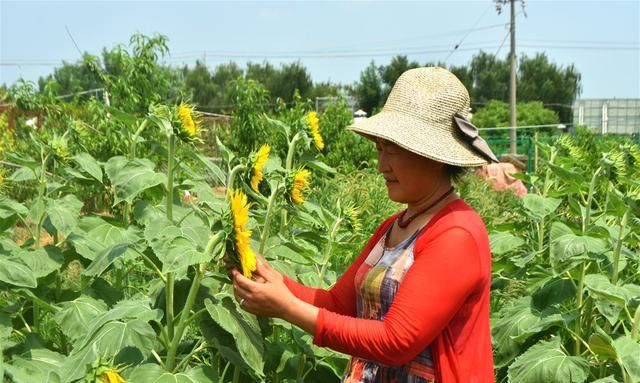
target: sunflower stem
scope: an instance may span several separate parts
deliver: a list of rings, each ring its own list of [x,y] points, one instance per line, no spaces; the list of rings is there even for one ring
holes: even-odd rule
[[[302,138],[301,132],[297,132],[292,138],[288,145],[288,151],[286,160],[285,165],[286,174],[290,174],[293,164],[293,157],[295,152],[296,144]],[[287,216],[287,212],[288,211],[284,210],[281,216],[282,220],[282,228],[286,227]]]
[[[244,166],[239,164],[240,165],[237,165],[231,170],[229,174],[229,178],[227,182],[227,189],[232,192],[234,185],[235,179],[238,173],[244,169],[245,168]],[[228,203],[229,202],[230,194],[232,193],[227,193],[226,199]]]
[[[265,219],[264,228],[261,237],[260,245],[259,250],[259,254],[262,255],[263,253],[267,238],[270,230],[270,226],[274,204],[277,195],[280,188],[280,183],[272,192],[269,198],[267,208]]]
[[[624,231],[626,228],[631,207],[628,207],[620,221],[619,231],[617,240],[615,248],[613,254],[613,265],[612,280],[612,284],[616,285],[618,280],[619,274],[619,263],[622,245],[622,243],[624,236]]]
[[[174,323],[174,280],[175,276],[173,272],[168,272],[166,276],[165,298],[166,308],[167,334],[170,341],[173,345],[175,332]],[[166,209],[166,216],[169,222],[173,223],[173,214],[172,210],[173,204],[173,184],[174,160],[175,138],[173,134],[170,134],[168,138],[168,162],[167,193],[166,198],[167,202]],[[169,361],[167,361],[167,369],[172,369],[173,365],[169,366]]]

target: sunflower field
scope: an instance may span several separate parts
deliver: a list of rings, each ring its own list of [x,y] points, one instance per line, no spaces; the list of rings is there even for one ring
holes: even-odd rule
[[[343,129],[352,119],[345,103],[337,103],[318,115],[305,100],[267,112],[260,108],[260,86],[252,81],[238,80],[238,111],[228,126],[209,126],[190,103],[151,103],[144,113],[90,101],[66,103],[23,91],[49,117],[40,131],[19,125],[14,133],[2,125],[1,137],[12,137],[0,155],[0,339],[0,374],[5,382],[93,382],[338,382],[347,363],[347,356],[311,345],[311,336],[284,321],[252,316],[240,308],[234,298],[224,262],[233,261],[247,277],[256,269],[256,253],[266,257],[275,268],[307,285],[326,288],[335,282],[381,220],[402,207],[388,201],[383,181],[375,173],[374,147]],[[537,144],[542,152],[538,172],[520,176],[531,192],[523,198],[492,190],[488,183],[469,173],[456,186],[462,196],[483,216],[489,230],[493,255],[492,330],[497,381],[520,383],[640,382],[640,147],[627,138],[598,137],[583,129],[573,136],[563,135]]]

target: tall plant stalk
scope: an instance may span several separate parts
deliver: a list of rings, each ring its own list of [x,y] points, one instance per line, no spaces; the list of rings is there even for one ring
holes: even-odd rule
[[[166,216],[169,222],[173,223],[173,199],[174,161],[175,139],[173,133],[170,133],[168,139],[168,168],[166,204]],[[165,296],[166,306],[167,334],[170,340],[173,340],[175,334],[174,331],[174,296],[175,274],[172,272],[168,272],[166,278]]]
[[[184,307],[180,313],[176,327],[174,336],[169,338],[169,344],[165,366],[166,370],[173,371],[176,364],[176,352],[181,340],[188,325],[197,315],[189,315],[194,304],[204,275],[205,264],[198,264],[195,268],[195,275],[192,281]],[[224,232],[221,231],[211,237],[204,251],[206,255],[211,255],[216,247],[224,238]]]

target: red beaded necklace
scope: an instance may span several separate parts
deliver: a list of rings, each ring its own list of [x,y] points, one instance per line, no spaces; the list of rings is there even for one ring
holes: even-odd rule
[[[447,197],[450,194],[455,190],[452,186],[451,188],[447,191],[435,201],[426,207],[422,209],[410,217],[405,221],[403,221],[408,209],[404,210],[399,216],[397,222],[398,226],[403,229],[407,227],[415,218],[423,214],[432,208]]]

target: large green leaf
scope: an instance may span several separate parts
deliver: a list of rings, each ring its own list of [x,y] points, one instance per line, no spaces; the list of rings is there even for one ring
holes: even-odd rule
[[[31,350],[15,358],[5,365],[6,374],[10,377],[10,381],[16,383],[60,383],[64,381],[60,378],[60,367],[65,360],[64,356],[48,349],[31,349]]]
[[[90,175],[98,181],[102,183],[103,177],[103,173],[101,168],[99,164],[96,159],[86,152],[82,152],[73,156],[73,159],[83,171]]]
[[[553,222],[551,229],[551,262],[556,267],[563,262],[569,260],[574,257],[585,255],[589,253],[600,254],[604,253],[606,249],[606,242],[599,238],[592,237],[588,235],[576,235],[564,224],[560,222]]]
[[[17,219],[18,215],[23,217],[27,216],[29,212],[27,208],[23,205],[16,201],[6,197],[0,196],[0,232],[1,232],[13,226]]]
[[[13,331],[13,327],[11,319],[6,313],[0,311],[0,354],[3,350],[3,345],[5,344],[6,338],[7,340]]]
[[[624,369],[631,378],[631,382],[640,382],[640,343],[625,335],[614,340],[612,344],[617,354],[619,364],[624,367]]]
[[[55,314],[54,319],[64,334],[73,341],[85,336],[90,330],[90,324],[96,317],[107,312],[107,305],[103,302],[85,295],[83,295],[72,301],[63,302],[59,304],[62,309]]]
[[[38,173],[40,168],[32,169],[25,167],[24,168],[20,168],[13,172],[9,178],[12,182],[19,182],[34,181],[37,179],[36,170]]]
[[[35,278],[40,278],[46,276],[60,268],[64,261],[64,259],[59,248],[52,246],[48,246],[45,248],[40,248],[35,250],[21,249],[13,253],[14,259],[15,261],[23,263],[28,266]]]
[[[627,300],[626,291],[621,287],[612,284],[607,277],[601,274],[587,274],[584,279],[584,284],[589,293],[598,297],[603,298],[620,305],[625,305]]]
[[[0,256],[0,281],[16,286],[34,288],[37,286],[37,280],[31,269],[24,263],[8,257]]]
[[[85,258],[90,260],[94,260],[98,254],[118,244],[125,244],[134,245],[140,251],[144,250],[144,245],[140,230],[134,226],[130,226],[126,229],[112,224],[99,217],[84,217],[79,220],[78,227],[73,233],[71,233],[68,239],[73,245],[77,252]],[[127,258],[134,258],[138,255],[134,250],[130,249],[126,252]]]
[[[208,172],[213,178],[216,183],[222,185],[226,184],[226,176],[222,170],[213,162],[208,158],[198,152],[198,151],[192,150],[188,152],[203,165]]]
[[[156,364],[143,364],[132,369],[130,373],[126,374],[128,381],[138,383],[202,383],[209,382],[213,383],[219,381],[219,377],[215,370],[206,366],[202,366],[188,370],[182,373],[178,373],[174,374],[166,371],[160,366]]]
[[[194,227],[190,226],[182,227],[173,226],[165,217],[149,223],[145,229],[144,235],[156,255],[161,261],[163,265],[162,272],[176,272],[180,275],[184,275],[188,266],[209,261],[208,255],[204,253],[203,248],[197,245],[202,242],[200,227]]]
[[[530,216],[535,219],[540,220],[553,213],[557,209],[560,204],[562,200],[554,198],[546,197],[541,196],[537,194],[526,194],[522,199],[524,207]]]
[[[159,321],[162,317],[162,311],[150,308],[150,301],[146,299],[129,299],[117,303],[115,306],[108,311],[95,317],[88,325],[89,330],[86,336],[74,343],[74,347],[77,348],[92,341],[93,334],[99,331],[102,326],[112,321],[131,319],[139,319],[145,321]]]
[[[613,375],[611,375],[604,378],[595,380],[589,383],[620,383],[618,380],[617,381]]]
[[[216,295],[216,303],[210,299],[205,299],[205,306],[210,316],[214,321],[234,338],[237,348],[245,362],[251,367],[256,374],[262,377],[264,364],[263,354],[264,354],[263,338],[258,321],[255,316],[238,309],[236,302],[231,296],[223,293]]]
[[[512,234],[507,232],[494,232],[489,235],[491,246],[491,250],[494,255],[500,255],[511,252],[524,244],[525,242],[523,239]]]
[[[58,232],[65,236],[67,236],[76,226],[80,212],[83,206],[83,202],[79,200],[72,193],[59,199],[53,199],[47,198],[46,201],[45,210],[48,215],[51,222]]]
[[[557,309],[550,307],[540,311],[534,307],[531,297],[522,297],[511,304],[502,308],[499,313],[499,317],[492,325],[492,337],[495,348],[495,362],[496,366],[500,367],[508,365],[516,355],[520,354],[520,343],[524,342],[529,337],[552,326],[563,323],[563,318]]]
[[[156,336],[155,332],[148,322],[153,321],[159,321],[162,316],[162,312],[150,308],[150,301],[146,299],[130,299],[119,302],[107,312],[95,316],[88,325],[89,329],[84,336],[78,338],[73,343],[73,350],[63,367],[65,381],[70,381],[81,378],[84,374],[84,366],[100,357],[105,358],[111,358],[116,356],[126,347],[137,349],[140,356],[144,358],[149,356],[151,351],[155,346]]]
[[[110,158],[105,165],[105,170],[115,189],[116,193],[116,197],[114,201],[114,205],[124,201],[131,203],[136,196],[146,190],[155,186],[166,183],[166,175],[155,172],[153,162],[146,159],[139,159],[129,160],[119,156]]]
[[[87,267],[83,273],[84,275],[96,277],[101,275],[109,266],[115,262],[118,258],[123,256],[129,248],[130,244],[124,243],[126,244],[117,244],[110,247],[106,248],[98,253],[92,263]]]
[[[62,368],[65,381],[72,381],[83,376],[85,372],[86,365],[93,362],[100,357],[105,358],[113,358],[126,349],[137,349],[142,358],[148,357],[156,346],[156,333],[147,321],[140,319],[134,319],[132,320],[122,320],[111,321],[101,326],[99,330],[85,337],[86,341],[78,348],[74,348],[68,359],[64,364]]]
[[[534,345],[521,355],[509,366],[508,373],[509,382],[518,383],[580,383],[585,382],[589,374],[589,366],[587,362],[584,358],[575,356],[569,356],[562,350],[559,337],[555,337],[550,341],[542,341]]]

